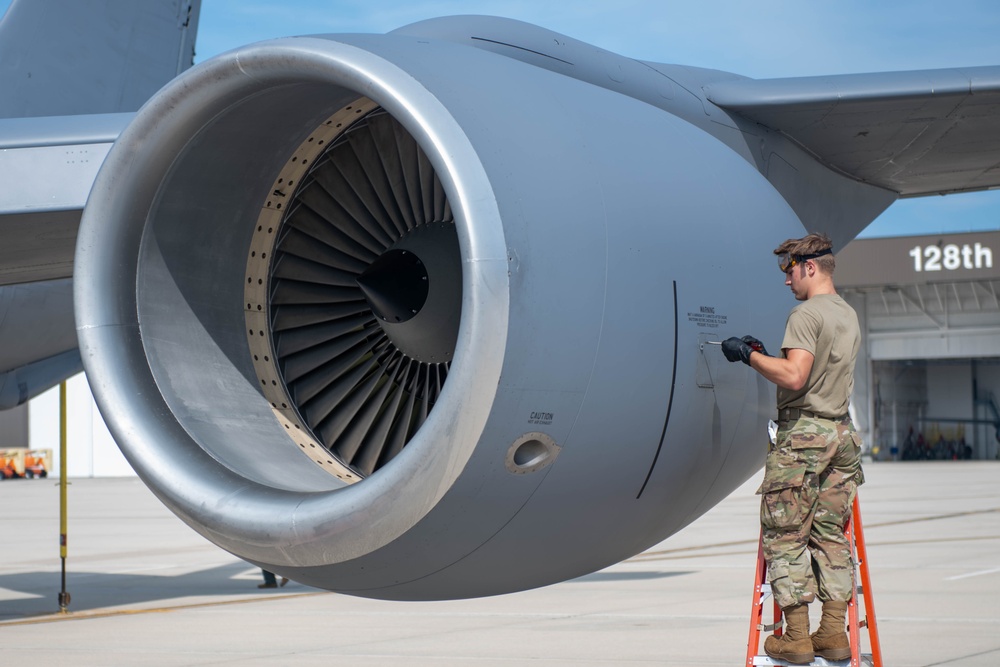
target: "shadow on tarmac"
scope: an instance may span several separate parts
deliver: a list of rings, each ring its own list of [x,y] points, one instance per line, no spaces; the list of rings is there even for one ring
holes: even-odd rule
[[[209,597],[216,601],[227,601],[292,592],[299,593],[319,590],[292,582],[282,589],[258,590],[257,585],[262,582],[260,569],[242,561],[188,573],[164,575],[67,571],[66,589],[71,597],[68,612],[81,612],[119,608],[154,608],[160,606],[176,606],[179,600],[202,600]],[[58,598],[61,587],[61,576],[59,572],[21,572],[0,576],[0,587],[14,594],[15,599],[0,599],[0,622],[30,618],[59,612]]]
[[[659,579],[684,575],[692,574],[694,571],[663,572],[657,571],[621,572],[606,571],[601,571],[569,580],[568,583],[581,582],[606,582],[625,581],[648,580]]]

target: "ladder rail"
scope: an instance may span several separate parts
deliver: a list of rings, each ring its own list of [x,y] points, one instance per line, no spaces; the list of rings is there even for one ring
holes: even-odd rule
[[[864,621],[868,631],[874,667],[882,667],[882,658],[873,595],[867,552],[859,501],[856,493],[852,509],[852,547],[856,552],[856,568],[860,570],[861,580],[861,589],[864,597],[865,613]],[[854,597],[857,597],[856,591]]]
[[[762,535],[758,541],[757,562],[753,593],[754,603],[751,610],[751,614],[747,653],[745,667],[752,667],[760,639],[761,626],[763,618],[763,604],[762,587],[764,583],[766,567],[763,556],[763,539]]]
[[[853,520],[853,507],[852,516],[848,518],[846,529],[851,549],[851,553],[854,564],[854,589],[848,604],[848,624],[849,642],[851,649],[851,667],[860,667],[860,636],[858,602],[858,584],[857,579],[860,562],[857,557],[855,522]],[[857,496],[855,496],[854,507],[857,507]]]

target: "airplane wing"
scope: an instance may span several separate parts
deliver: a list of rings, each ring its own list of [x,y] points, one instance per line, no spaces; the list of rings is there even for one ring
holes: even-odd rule
[[[63,2],[59,0],[14,0],[0,22],[0,213],[0,371],[0,410],[16,406],[82,369],[74,327],[71,280],[78,227],[91,185],[113,142],[141,106],[154,92],[191,65],[201,0],[104,0],[100,2]]]
[[[708,99],[715,104],[786,135],[829,166],[857,180],[897,192],[901,198],[1000,188],[1000,67],[975,67],[963,69],[949,69],[776,79],[734,79],[709,85],[706,89]]]
[[[0,179],[5,184],[0,194],[0,285],[70,278],[80,216],[93,180],[114,140],[131,119],[133,114],[151,95],[192,64],[201,0],[111,0],[95,3],[49,0],[14,0],[0,23],[0,165]]]
[[[0,119],[0,177],[6,185],[0,192],[0,286],[70,278],[80,216],[96,174],[114,141],[135,114],[129,113],[114,113],[71,116]]]

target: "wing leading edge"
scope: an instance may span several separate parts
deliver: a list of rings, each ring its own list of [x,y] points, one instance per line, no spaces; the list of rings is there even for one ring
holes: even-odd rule
[[[775,79],[740,79],[718,82],[706,87],[707,98],[716,105],[786,135],[829,166],[857,180],[891,190],[903,198],[1000,188],[1000,66],[970,68]]]

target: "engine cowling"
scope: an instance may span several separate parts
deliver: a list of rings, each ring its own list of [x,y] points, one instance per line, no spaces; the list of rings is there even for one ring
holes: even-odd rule
[[[763,462],[762,425],[774,401],[765,383],[741,364],[729,364],[705,342],[750,332],[775,344],[788,302],[767,257],[776,240],[803,233],[800,222],[757,171],[717,140],[675,116],[635,99],[469,46],[402,35],[340,35],[273,40],[226,53],[188,71],[151,99],[115,144],[95,184],[82,221],[75,271],[77,327],[88,377],[107,424],[135,470],[167,506],[202,535],[242,558],[310,585],[386,599],[437,599],[488,595],[534,587],[588,573],[639,552],[685,526],[745,480]]]

